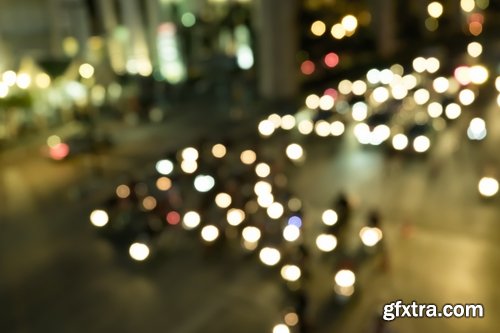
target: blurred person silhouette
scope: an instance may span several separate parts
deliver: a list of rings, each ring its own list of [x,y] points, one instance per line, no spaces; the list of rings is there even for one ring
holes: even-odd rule
[[[295,307],[297,315],[299,319],[298,326],[298,333],[305,333],[310,332],[309,327],[308,313],[309,301],[307,294],[303,286],[296,291],[295,296]]]
[[[342,191],[333,202],[332,208],[337,214],[338,218],[338,222],[334,226],[335,231],[342,229],[346,226],[352,214],[352,204],[349,199],[345,192]]]

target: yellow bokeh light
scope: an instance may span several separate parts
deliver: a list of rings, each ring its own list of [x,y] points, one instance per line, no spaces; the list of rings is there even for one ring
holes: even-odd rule
[[[83,78],[88,79],[92,77],[95,71],[93,66],[87,63],[83,63],[85,64],[80,65],[79,69],[79,73]]]
[[[212,148],[212,153],[214,157],[218,158],[222,158],[226,155],[227,151],[226,147],[222,144],[215,144]]]
[[[425,25],[428,30],[432,32],[437,30],[439,26],[439,23],[437,19],[432,17],[430,17],[425,20]]]
[[[336,39],[341,39],[346,36],[346,31],[342,24],[338,23],[334,25],[333,25],[331,29],[331,35]]]
[[[251,150],[246,150],[242,152],[240,156],[240,159],[244,164],[249,165],[253,164],[256,160],[257,157],[255,152]]]
[[[475,1],[473,0],[461,0],[460,3],[460,5],[463,11],[467,12],[471,12],[474,10],[475,6]]]
[[[467,47],[467,51],[470,56],[475,58],[476,57],[480,56],[482,54],[483,48],[481,44],[477,42],[470,42]]]
[[[313,23],[311,26],[311,32],[316,36],[321,36],[325,33],[326,29],[326,26],[324,22],[318,20],[318,21],[313,22]]]
[[[341,24],[343,28],[344,28],[346,32],[354,32],[356,29],[358,25],[358,22],[356,18],[352,15],[347,15],[342,19]]]
[[[470,67],[469,72],[471,82],[475,84],[481,84],[485,83],[488,79],[489,77],[489,73],[487,68],[481,65],[477,65]]]
[[[40,88],[44,89],[49,87],[51,83],[51,81],[50,76],[45,73],[40,73],[36,75],[35,80],[36,85]]]
[[[129,196],[131,192],[129,187],[123,183],[116,188],[116,194],[118,197],[123,199],[128,197]]]
[[[170,189],[172,185],[172,181],[167,177],[159,177],[156,182],[156,186],[159,190],[164,191],[166,191]]]
[[[441,3],[437,2],[433,2],[428,5],[427,10],[430,16],[434,18],[439,18],[443,13],[443,7]]]
[[[68,56],[71,57],[75,56],[78,53],[79,49],[79,44],[77,39],[71,36],[69,37],[64,38],[62,45],[64,53]]]

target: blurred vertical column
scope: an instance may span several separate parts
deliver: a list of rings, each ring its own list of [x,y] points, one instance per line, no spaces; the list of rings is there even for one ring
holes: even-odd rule
[[[127,49],[127,65],[126,63],[127,71],[131,74],[139,74],[145,76],[152,74],[152,67],[149,55],[149,51],[147,45],[144,28],[143,18],[141,15],[143,8],[137,0],[121,0],[121,10],[124,24],[127,28],[128,32],[128,39],[129,43]]]
[[[261,96],[270,100],[291,100],[299,90],[298,73],[295,58],[297,53],[299,33],[298,28],[298,0],[255,0],[255,14],[254,19],[258,45],[257,55],[258,73],[258,85]]]
[[[378,53],[383,57],[388,57],[394,54],[397,49],[396,22],[396,16],[395,18],[396,10],[394,0],[369,0],[369,4],[373,19],[373,32],[375,30]]]
[[[87,42],[90,36],[89,16],[86,8],[81,0],[49,0],[48,12],[51,19],[49,20],[51,35],[51,42],[52,56],[55,58],[62,58],[65,56],[63,46],[63,42],[66,37],[70,37],[75,38],[78,43],[78,55],[83,56],[87,55]]]
[[[126,60],[123,46],[119,37],[118,22],[117,13],[115,7],[114,0],[100,0],[96,2],[99,15],[104,32],[106,40],[107,51],[111,67],[115,73],[124,73]]]
[[[147,39],[151,56],[151,60],[154,68],[159,68],[159,62],[157,42],[157,30],[160,25],[161,21],[161,7],[158,0],[145,0],[146,9],[147,25]]]

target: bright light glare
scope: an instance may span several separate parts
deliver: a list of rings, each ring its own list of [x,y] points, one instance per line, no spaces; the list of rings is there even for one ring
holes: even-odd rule
[[[291,115],[286,115],[282,117],[281,128],[285,130],[290,130],[295,126],[296,122],[295,117]]]
[[[182,171],[188,174],[192,174],[193,173],[197,170],[198,166],[197,162],[195,161],[183,160],[181,163],[181,167]]]
[[[372,96],[373,100],[378,103],[383,103],[388,100],[389,96],[389,92],[388,92],[387,88],[383,87],[378,87],[373,91]]]
[[[476,65],[469,68],[469,72],[470,80],[472,83],[477,84],[479,85],[484,83],[488,80],[489,74],[487,68],[481,65]]]
[[[298,144],[295,143],[288,145],[286,149],[286,154],[290,160],[298,160],[302,158],[303,156],[303,148]]]
[[[476,117],[472,119],[468,127],[467,132],[468,138],[471,140],[483,140],[486,136],[487,135],[486,124],[484,120]]]
[[[326,111],[332,109],[334,105],[334,99],[332,96],[328,95],[324,95],[320,98],[319,103],[319,108],[322,110]]]
[[[17,86],[21,89],[27,89],[31,84],[31,77],[29,74],[25,73],[19,73],[21,74],[17,75],[16,82]]]
[[[288,281],[297,281],[301,276],[301,271],[299,267],[295,265],[284,265],[281,270],[281,274],[282,278]]]
[[[430,139],[423,135],[419,135],[421,136],[416,137],[413,142],[413,146],[416,152],[422,153],[426,151],[430,148]]]
[[[447,116],[450,120],[457,119],[461,114],[461,106],[455,103],[451,103],[446,106],[445,110],[446,118]]]
[[[275,128],[275,129],[280,127],[281,125],[281,116],[275,113],[274,113],[270,115],[269,115],[267,119],[271,121],[273,124]]]
[[[318,20],[318,21],[313,22],[310,29],[312,33],[316,36],[321,36],[325,33],[326,29],[326,26],[324,22]]]
[[[427,10],[430,16],[434,18],[439,18],[443,13],[443,5],[438,2],[433,2],[428,5]]]
[[[352,116],[355,121],[362,121],[366,119],[368,113],[368,109],[366,103],[362,102],[356,102],[352,107]]]
[[[263,193],[258,196],[257,201],[258,205],[263,208],[267,208],[271,206],[274,201],[274,196],[270,193]]]
[[[299,122],[298,126],[298,130],[300,134],[306,135],[310,134],[314,129],[314,125],[313,125],[312,121],[308,120],[303,120]]]
[[[345,131],[345,125],[341,122],[339,121],[335,121],[330,124],[330,131],[331,135],[335,136],[339,136],[343,134]]]
[[[367,86],[365,82],[361,80],[356,80],[358,81],[354,81],[352,87],[352,93],[355,95],[359,96],[363,95],[366,91],[367,90]]]
[[[277,264],[281,259],[281,255],[280,253],[277,249],[269,247],[265,247],[263,248],[262,248],[259,254],[260,259],[265,265],[269,266],[273,266]]]
[[[383,124],[382,124],[375,127],[371,135],[370,142],[370,144],[375,145],[379,145],[390,137],[390,129],[387,125]]]
[[[266,194],[270,194],[272,191],[272,185],[269,183],[265,181],[259,181],[255,184],[254,189],[254,191],[258,196]]]
[[[374,69],[370,69],[367,73],[367,78],[368,82],[372,84],[376,84],[380,82],[380,72],[378,69],[372,68]]]
[[[348,32],[353,32],[357,28],[358,24],[357,18],[352,15],[347,15],[342,19],[341,23],[343,28]]]
[[[4,83],[10,87],[16,84],[17,79],[17,75],[14,71],[10,70],[7,71],[2,74],[2,79]]]
[[[286,241],[291,242],[293,242],[297,240],[300,236],[300,228],[294,225],[288,225],[284,228],[283,233],[283,237]]]
[[[449,80],[444,77],[437,77],[433,82],[433,89],[438,93],[443,93],[447,91],[449,87]]]
[[[408,145],[409,141],[406,135],[399,133],[394,136],[392,140],[392,144],[395,150],[404,150]]]
[[[346,36],[346,31],[342,24],[338,23],[332,26],[331,31],[330,31],[332,36],[336,39],[341,39]]]
[[[232,225],[233,226],[237,226],[243,222],[245,218],[245,214],[243,210],[236,208],[232,208],[228,210],[226,217],[228,224]]]
[[[434,73],[438,71],[440,67],[440,62],[437,58],[431,57],[426,60],[426,70],[430,73]]]
[[[106,225],[109,221],[109,217],[105,210],[94,210],[90,215],[90,221],[94,226],[98,227],[102,227]]]
[[[481,44],[477,42],[470,42],[467,47],[467,51],[470,56],[475,58],[480,56],[482,54],[483,50],[483,48]]]
[[[487,197],[491,197],[497,194],[497,193],[499,189],[499,185],[498,181],[494,178],[490,177],[484,177],[479,181],[478,188],[478,189],[481,195]]]
[[[156,163],[156,168],[157,172],[163,175],[168,175],[173,171],[174,167],[173,163],[169,160],[163,159],[165,160],[161,160]]]
[[[318,136],[322,137],[326,137],[330,135],[330,125],[327,121],[323,120],[321,120],[317,122],[315,126],[315,132]]]
[[[214,186],[215,185],[215,181],[213,177],[209,175],[197,175],[194,181],[194,185],[195,189],[199,192],[207,192],[211,190]]]
[[[348,287],[352,287],[354,285],[356,278],[355,279],[355,274],[350,270],[345,270],[345,269],[337,272],[335,276],[335,282],[338,286],[346,288]]]
[[[352,82],[346,79],[340,81],[338,87],[339,92],[344,95],[347,95],[351,93],[352,91]]]
[[[216,240],[219,236],[219,232],[218,228],[212,225],[207,225],[202,228],[201,233],[202,238],[207,242],[212,242]]]
[[[79,68],[79,73],[83,78],[88,79],[92,77],[95,71],[93,66],[87,63],[83,63],[85,64],[81,64]]]
[[[459,100],[461,104],[465,106],[469,105],[473,103],[475,99],[475,95],[473,91],[469,89],[463,89],[459,94]]]
[[[358,123],[354,128],[354,134],[358,140],[361,144],[366,144],[370,143],[371,139],[371,133],[370,129],[368,125],[364,123]]]
[[[336,224],[338,220],[338,215],[334,210],[330,209],[326,210],[322,213],[322,221],[325,225],[330,226],[332,226]]]
[[[253,67],[254,63],[254,57],[252,49],[247,45],[241,45],[237,50],[236,56],[237,64],[240,69],[247,70]]]
[[[423,73],[426,69],[427,63],[425,58],[421,57],[418,57],[414,59],[412,63],[413,67],[414,70],[418,73]]]
[[[474,10],[475,6],[475,0],[461,0],[460,3],[460,5],[463,11],[466,12],[471,12]]]
[[[273,134],[275,130],[275,127],[272,121],[271,121],[267,119],[262,121],[261,121],[258,126],[258,130],[261,135],[264,136],[269,136]]]
[[[190,212],[185,213],[182,223],[185,228],[188,229],[193,229],[197,227],[200,223],[201,222],[201,218],[199,214],[197,212],[193,211],[188,211]]]
[[[306,97],[305,103],[308,108],[312,110],[313,110],[319,107],[320,102],[320,98],[318,95],[312,94]]]
[[[423,105],[429,101],[430,97],[429,91],[423,88],[422,88],[415,91],[414,96],[413,95],[416,104],[419,105]]]
[[[382,232],[379,228],[373,227],[374,228],[367,227],[363,227],[360,232],[359,235],[364,245],[370,247],[374,246],[381,240],[383,236]]]
[[[218,193],[215,198],[215,202],[218,207],[222,208],[226,208],[230,206],[232,201],[231,197],[229,194],[225,193]]]
[[[149,248],[146,244],[137,242],[134,242],[129,248],[129,254],[131,258],[137,261],[142,261],[146,259],[149,256],[150,252]]]
[[[271,333],[290,333],[289,327],[284,324],[279,324],[275,326],[274,325],[273,332]]]
[[[278,219],[283,215],[284,211],[284,206],[277,202],[273,202],[267,209],[267,213],[270,218],[274,219]]]
[[[4,98],[8,95],[9,91],[9,87],[6,83],[2,82],[0,82],[0,98]]]
[[[255,167],[255,171],[258,177],[264,178],[270,175],[271,170],[269,165],[265,163],[260,163]]]
[[[334,235],[328,234],[320,234],[316,239],[316,245],[319,250],[323,252],[330,252],[332,251],[336,248],[337,244],[337,239]]]
[[[252,226],[248,226],[244,228],[242,232],[242,235],[245,241],[252,243],[254,243],[258,242],[261,237],[261,231],[256,227]]]
[[[181,153],[182,159],[186,161],[195,161],[198,159],[199,155],[198,151],[194,148],[192,147],[188,147],[184,149],[183,149]]]

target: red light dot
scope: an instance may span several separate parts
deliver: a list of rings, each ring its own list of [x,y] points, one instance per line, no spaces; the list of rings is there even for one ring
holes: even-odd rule
[[[301,72],[306,75],[308,75],[312,74],[315,70],[315,66],[313,62],[309,60],[305,60],[301,65]]]
[[[324,95],[328,95],[332,97],[336,100],[338,96],[338,91],[336,89],[332,88],[329,88],[324,91]]]
[[[478,13],[474,13],[469,16],[469,23],[473,22],[477,22],[483,24],[484,22],[484,16],[482,14]]]
[[[339,61],[339,58],[337,54],[333,52],[329,52],[324,58],[325,65],[331,68],[333,68],[338,65]]]
[[[167,213],[166,218],[168,224],[172,225],[176,225],[180,223],[181,218],[179,213],[175,211],[170,211],[172,212]]]
[[[55,147],[50,148],[50,156],[55,160],[61,160],[65,158],[69,153],[69,147],[67,144],[63,143],[60,143],[54,146]]]

